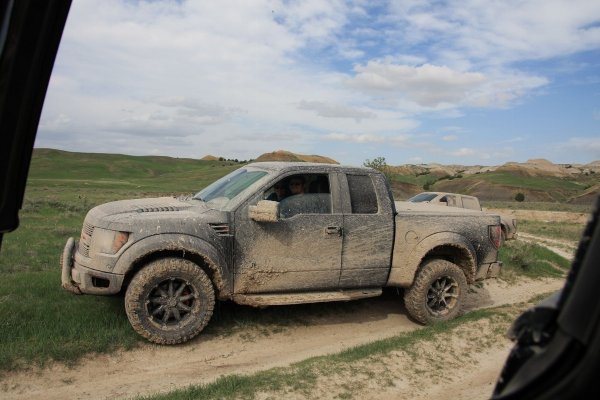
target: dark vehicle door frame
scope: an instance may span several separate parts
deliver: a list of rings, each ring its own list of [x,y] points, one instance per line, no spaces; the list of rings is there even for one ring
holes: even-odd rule
[[[18,214],[22,204],[33,147],[46,92],[61,38],[72,0],[46,0],[42,1],[30,0],[3,0],[0,4],[0,20],[2,24],[0,28],[0,131],[2,138],[0,149],[0,246],[3,233],[15,230],[19,224]]]

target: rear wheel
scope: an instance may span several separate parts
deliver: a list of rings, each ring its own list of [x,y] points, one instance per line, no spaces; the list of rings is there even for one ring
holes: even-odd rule
[[[425,262],[421,267],[411,287],[405,290],[404,298],[406,307],[410,315],[416,320],[424,324],[431,324],[452,319],[459,315],[467,288],[467,282],[464,273],[457,265],[443,259],[433,259]]]
[[[135,331],[150,341],[159,344],[173,344],[186,342],[199,334],[209,321],[213,312],[215,300],[214,290],[211,281],[203,270],[191,261],[177,258],[166,258],[151,262],[134,276],[125,294],[125,307],[128,318]]]

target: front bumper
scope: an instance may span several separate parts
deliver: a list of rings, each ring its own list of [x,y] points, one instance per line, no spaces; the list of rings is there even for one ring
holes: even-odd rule
[[[124,277],[121,275],[99,271],[84,266],[76,262],[77,244],[73,238],[69,238],[64,248],[61,259],[61,282],[63,289],[75,294],[86,294],[109,295],[118,293],[120,291]]]
[[[475,280],[481,280],[489,278],[493,278],[498,277],[503,266],[503,263],[500,261],[480,265],[476,275]]]

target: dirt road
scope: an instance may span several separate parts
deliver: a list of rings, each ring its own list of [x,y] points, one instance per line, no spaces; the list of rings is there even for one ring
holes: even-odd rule
[[[278,333],[265,336],[251,332],[242,332],[225,338],[203,335],[190,343],[173,347],[146,345],[136,350],[117,354],[91,357],[73,368],[56,364],[47,369],[12,373],[0,381],[0,397],[10,399],[102,399],[130,397],[139,394],[163,392],[193,384],[206,383],[227,374],[245,374],[278,366],[282,366],[314,356],[337,352],[349,347],[388,337],[421,327],[408,319],[399,299],[392,296],[362,300],[355,311],[336,319],[316,317],[304,326],[291,326]],[[469,295],[468,308],[485,307],[526,301],[535,293],[547,293],[558,289],[562,283],[559,279],[538,281],[524,281],[516,285],[509,285],[500,281],[489,281]],[[490,368],[485,376],[496,377],[510,345],[508,341],[498,353],[483,356]],[[498,361],[490,361],[490,356]],[[485,372],[478,368],[477,373]]]

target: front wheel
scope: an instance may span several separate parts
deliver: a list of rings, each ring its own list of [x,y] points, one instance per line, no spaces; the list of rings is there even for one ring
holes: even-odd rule
[[[125,296],[125,309],[130,323],[136,332],[150,341],[159,344],[174,344],[186,342],[199,334],[209,321],[213,312],[215,301],[214,289],[210,280],[204,271],[191,261],[177,258],[166,258],[151,262],[135,275],[127,289]]]
[[[464,273],[457,265],[443,259],[433,259],[425,262],[421,267],[411,287],[405,290],[404,298],[406,307],[410,315],[420,323],[429,324],[453,319],[459,314],[467,288],[467,282]]]

